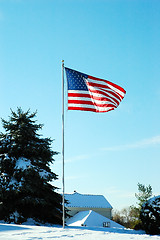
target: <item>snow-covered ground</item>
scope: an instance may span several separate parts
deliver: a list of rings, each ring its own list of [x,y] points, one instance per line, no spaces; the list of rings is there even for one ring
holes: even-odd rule
[[[152,236],[144,234],[144,232],[124,229],[108,228],[97,228],[75,227],[67,227],[64,229],[61,227],[57,226],[53,227],[39,226],[24,225],[6,224],[0,224],[0,240],[50,240],[54,239],[67,240],[71,239],[80,240],[160,240],[160,235],[158,236]]]

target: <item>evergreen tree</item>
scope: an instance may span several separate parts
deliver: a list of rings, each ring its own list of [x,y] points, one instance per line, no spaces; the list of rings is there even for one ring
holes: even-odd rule
[[[147,232],[145,233],[157,235],[160,234],[160,196],[154,196],[146,201],[142,206],[141,210],[140,217],[141,218],[144,229]]]
[[[9,122],[2,119],[2,123],[5,133],[0,133],[0,219],[10,223],[11,222],[20,223],[25,222],[28,218],[32,218],[37,221],[42,223],[47,222],[57,224],[62,224],[62,196],[56,192],[57,188],[50,184],[50,182],[57,179],[57,175],[51,171],[50,164],[54,162],[53,156],[58,153],[51,150],[51,146],[52,140],[49,138],[43,138],[37,132],[42,129],[43,125],[35,123],[37,122],[33,119],[36,115],[36,113],[30,113],[30,110],[23,112],[21,108],[17,108],[17,112],[11,111],[11,117],[9,117]]]
[[[151,185],[146,186],[142,184],[138,183],[138,192],[139,190],[138,194],[136,193],[135,195],[138,200],[138,205],[141,210],[141,208],[144,202],[146,202],[152,195],[152,189]]]
[[[137,229],[141,229],[143,228],[142,223],[140,216],[141,209],[143,204],[152,196],[152,189],[151,185],[146,186],[143,184],[139,183],[137,184],[138,186],[138,193],[135,193],[135,197],[137,198],[138,202],[137,201],[138,206],[137,207],[133,206],[130,207],[131,211],[130,212],[133,217],[134,221],[133,222],[133,228],[139,230]]]

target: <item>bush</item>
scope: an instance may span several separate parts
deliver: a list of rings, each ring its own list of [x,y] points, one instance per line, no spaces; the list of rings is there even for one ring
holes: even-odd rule
[[[144,230],[149,234],[160,234],[160,196],[157,196],[150,199],[143,204],[141,209],[140,216],[143,226]]]

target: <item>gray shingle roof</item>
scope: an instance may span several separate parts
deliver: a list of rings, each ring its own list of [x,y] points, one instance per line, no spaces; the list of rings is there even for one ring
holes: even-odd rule
[[[103,195],[96,195],[82,194],[75,192],[72,194],[65,194],[65,199],[69,201],[69,204],[65,205],[68,207],[74,207],[91,208],[110,208],[111,210],[112,206],[110,204]]]

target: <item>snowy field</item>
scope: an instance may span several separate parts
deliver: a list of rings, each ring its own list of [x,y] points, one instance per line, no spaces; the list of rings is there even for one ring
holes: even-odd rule
[[[80,240],[131,240],[160,240],[160,235],[158,236],[152,236],[144,234],[142,231],[138,231],[123,229],[105,228],[107,229],[101,228],[97,228],[67,227],[64,229],[61,227],[50,227],[25,225],[5,224],[0,224],[0,240],[47,240],[58,239],[67,240],[71,239]]]

